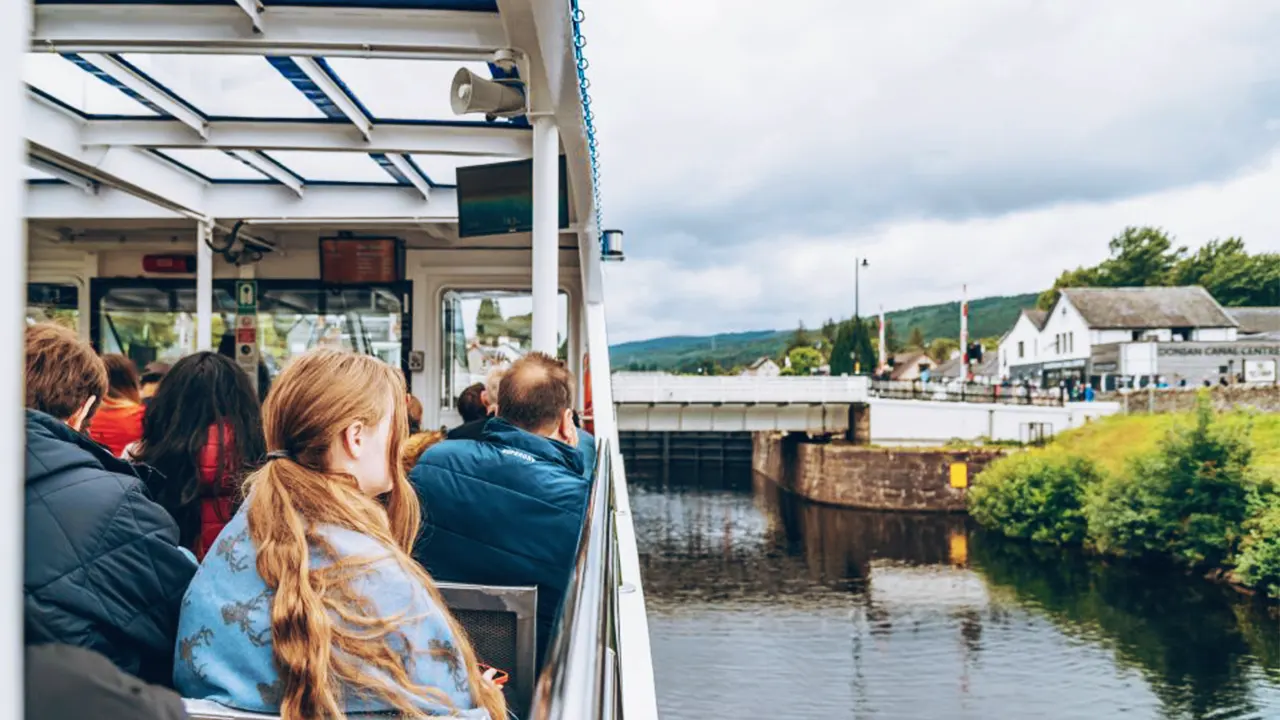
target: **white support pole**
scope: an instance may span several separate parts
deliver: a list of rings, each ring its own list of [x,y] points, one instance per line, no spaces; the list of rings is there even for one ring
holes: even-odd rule
[[[212,325],[213,295],[213,254],[210,244],[212,237],[212,224],[199,222],[197,232],[196,307],[197,322],[196,351],[213,350]]]
[[[0,304],[7,309],[0,324],[0,346],[5,347],[0,364],[0,411],[7,419],[0,422],[0,456],[9,458],[14,470],[24,456],[25,438],[23,371],[25,365],[23,336],[25,324],[27,245],[22,219],[23,179],[22,163],[27,152],[23,131],[24,113],[20,110],[0,114],[0,138],[4,139],[3,152],[10,170],[0,174],[0,245],[5,250],[0,265],[0,292],[5,299]],[[0,717],[24,718],[23,699],[23,597],[20,591],[24,570],[24,505],[19,487],[7,489],[7,499],[0,503],[0,570],[3,574],[3,596],[0,600]],[[5,61],[0,63],[0,85],[11,102],[4,105],[9,108],[21,108],[26,91],[22,82],[23,57],[28,43],[28,23],[32,3],[20,3],[11,7],[2,30]]]
[[[555,357],[558,322],[557,307],[559,207],[559,142],[558,131],[553,117],[544,115],[533,118],[533,197],[532,240],[532,349]]]

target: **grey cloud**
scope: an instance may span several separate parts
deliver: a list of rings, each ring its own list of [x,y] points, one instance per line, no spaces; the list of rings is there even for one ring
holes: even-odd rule
[[[1067,225],[1081,204],[1104,206],[1250,175],[1280,144],[1280,4],[1170,4],[1162,0],[1030,4],[978,0],[873,4],[815,0],[779,7],[715,0],[653,2],[601,4],[591,17],[593,87],[601,126],[606,222],[627,229],[630,256],[663,262],[673,268],[714,270],[754,261],[766,283],[773,281],[794,245],[871,243],[903,226],[937,221],[946,231],[912,240],[911,252],[928,259],[980,236],[959,226],[1059,208]],[[746,299],[719,318],[698,319],[712,327],[750,329],[803,314],[817,292],[801,285],[788,298]],[[663,293],[629,299],[637,333],[642,319],[689,322],[686,304]],[[1114,214],[1115,222],[1166,223],[1167,207],[1158,213]],[[913,286],[912,298],[928,296],[929,279],[899,275],[896,282]],[[1005,241],[1008,248],[1051,242],[1042,228],[1037,236]],[[1052,247],[1018,252],[1023,263],[1052,255]],[[1101,253],[1112,227],[1089,230]],[[1057,269],[1029,268],[1019,276],[1051,275]],[[1030,290],[1005,279],[1000,291]]]

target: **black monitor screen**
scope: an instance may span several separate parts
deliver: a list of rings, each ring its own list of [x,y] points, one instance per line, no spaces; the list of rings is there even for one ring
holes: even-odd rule
[[[532,159],[520,161],[457,168],[457,190],[459,209],[459,236],[463,238],[532,231]],[[568,200],[565,156],[561,155],[559,174],[559,229],[566,229],[569,224]]]

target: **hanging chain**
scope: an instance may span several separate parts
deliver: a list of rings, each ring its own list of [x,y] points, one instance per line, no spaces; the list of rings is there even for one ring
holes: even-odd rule
[[[590,82],[586,74],[589,64],[583,51],[587,41],[580,28],[586,14],[579,8],[579,0],[570,0],[573,29],[574,54],[576,63],[580,96],[589,153],[597,237],[602,243],[603,230],[598,151],[598,142],[589,92]]]

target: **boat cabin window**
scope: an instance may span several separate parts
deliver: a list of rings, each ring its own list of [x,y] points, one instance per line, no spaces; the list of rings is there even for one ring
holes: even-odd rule
[[[442,374],[440,408],[454,409],[459,395],[471,384],[483,382],[492,367],[508,365],[531,350],[532,298],[530,292],[493,290],[449,290],[444,293],[442,304]],[[568,336],[568,295],[562,291],[557,298],[557,339],[559,359],[568,360]]]
[[[273,377],[291,358],[317,347],[342,349],[375,356],[402,369],[409,344],[407,315],[408,283],[387,286],[325,287],[309,281],[259,280],[257,313],[260,355]],[[94,280],[93,285],[93,322],[90,334],[102,352],[126,354],[140,367],[154,360],[172,362],[196,349],[196,298],[193,280]],[[215,349],[236,322],[235,280],[218,280],[214,282],[213,339]]]
[[[26,319],[28,324],[51,322],[65,326],[74,330],[78,329],[79,317],[79,287],[73,284],[53,283],[28,283],[28,293]]]

